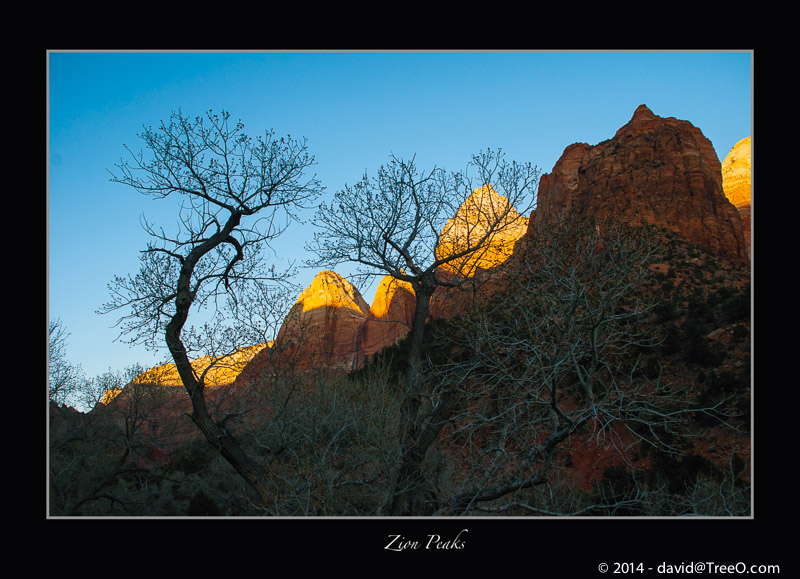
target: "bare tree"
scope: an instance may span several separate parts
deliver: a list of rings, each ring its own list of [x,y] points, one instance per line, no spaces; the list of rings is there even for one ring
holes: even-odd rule
[[[315,176],[306,176],[314,161],[303,139],[277,138],[271,130],[254,139],[245,134],[242,122],[233,123],[228,112],[190,119],[179,112],[157,128],[147,127],[140,136],[149,155],[131,152],[131,158],[118,164],[111,180],[158,199],[179,197],[179,230],[172,235],[145,222],[145,228],[154,239],[141,254],[141,268],[136,276],[116,277],[109,286],[113,298],[100,311],[126,310],[118,322],[129,341],[157,348],[164,340],[191,401],[193,421],[206,438],[262,498],[266,500],[260,465],[244,452],[231,432],[208,412],[204,395],[204,377],[193,370],[189,356],[190,351],[232,351],[241,346],[235,323],[223,328],[225,299],[236,296],[242,287],[254,281],[278,281],[288,277],[265,262],[265,252],[273,241],[323,189]],[[187,332],[184,328],[192,308],[211,307],[217,314],[206,328],[211,331]]]
[[[67,359],[67,340],[70,335],[60,319],[49,320],[48,337],[48,381],[49,399],[60,405],[65,404],[76,405],[76,399],[85,380],[81,367],[73,364]]]
[[[657,243],[650,230],[601,219],[564,219],[535,224],[519,267],[505,291],[486,310],[457,320],[458,333],[452,336],[462,357],[433,370],[439,374],[434,399],[450,399],[455,408],[450,417],[449,447],[469,449],[464,479],[440,513],[465,514],[492,505],[490,512],[502,510],[498,505],[517,504],[521,492],[549,483],[558,452],[570,437],[577,436],[615,447],[623,458],[632,445],[642,440],[671,453],[673,441],[679,440],[689,414],[700,411],[683,390],[648,375],[638,367],[639,355],[658,342],[645,322],[652,306],[643,291]]]
[[[254,454],[264,456],[272,499],[269,510],[279,516],[360,516],[380,514],[393,474],[390,467],[396,461],[397,443],[398,400],[391,391],[391,382],[382,371],[373,367],[368,375],[360,374],[358,378],[350,376],[330,376],[323,372],[305,372],[285,380],[272,376],[267,379],[260,393],[270,407],[270,420],[241,424],[250,433],[245,442],[252,446]]]
[[[495,236],[519,225],[520,215],[532,207],[534,191],[540,172],[529,163],[507,162],[502,152],[489,150],[473,157],[466,171],[459,173],[449,173],[437,167],[425,173],[417,169],[415,162],[392,157],[389,163],[379,168],[376,178],[365,175],[360,181],[337,192],[332,203],[320,205],[316,222],[323,228],[309,247],[319,258],[315,265],[333,266],[343,262],[359,264],[362,273],[369,275],[388,275],[411,284],[417,299],[409,338],[409,359],[405,377],[405,392],[401,415],[403,456],[398,476],[398,489],[389,508],[391,514],[413,513],[420,496],[419,484],[415,482],[422,458],[430,442],[425,423],[431,417],[422,413],[421,353],[426,321],[430,313],[431,298],[439,287],[457,287],[467,281],[475,272],[474,262],[465,258],[484,252]],[[457,225],[452,220],[474,192],[491,186],[498,196],[487,196],[488,202],[471,204],[477,214]]]

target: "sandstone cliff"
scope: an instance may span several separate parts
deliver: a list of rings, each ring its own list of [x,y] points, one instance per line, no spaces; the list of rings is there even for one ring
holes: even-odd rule
[[[437,259],[448,257],[480,244],[485,236],[485,241],[474,251],[441,266],[436,274],[446,281],[458,277],[461,287],[438,287],[431,298],[430,313],[432,318],[449,318],[476,303],[479,296],[489,294],[489,287],[495,282],[501,268],[508,263],[514,252],[516,243],[524,237],[529,227],[529,218],[521,215],[506,197],[499,195],[490,184],[474,190],[440,232],[440,242],[436,250]]]
[[[332,271],[322,271],[302,293],[287,315],[275,341],[275,349],[282,358],[281,363],[304,367],[323,366],[334,369],[350,370],[358,366],[362,355],[359,343],[359,331],[369,315],[369,307],[357,289],[340,275]]]
[[[368,316],[360,331],[359,338],[360,350],[363,356],[369,356],[394,343],[407,334],[413,320],[416,302],[416,298],[413,289],[410,284],[387,275],[383,278],[378,287]]]
[[[690,241],[736,263],[749,262],[740,215],[723,191],[721,165],[712,144],[700,130],[687,121],[656,116],[645,104],[636,109],[631,120],[617,131],[613,138],[593,146],[581,143],[568,146],[550,174],[542,175],[539,188],[536,221],[563,211],[586,215],[612,215],[634,224],[648,223],[675,231]]]
[[[751,238],[751,186],[752,182],[751,159],[751,137],[746,137],[735,144],[722,163],[722,172],[723,186],[725,194],[730,201],[739,211],[742,221],[744,237],[747,247],[748,256],[750,256]]]

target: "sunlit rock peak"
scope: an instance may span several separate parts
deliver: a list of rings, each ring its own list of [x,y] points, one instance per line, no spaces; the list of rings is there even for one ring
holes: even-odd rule
[[[722,172],[723,188],[726,196],[729,200],[738,210],[742,220],[743,232],[749,257],[751,253],[751,191],[752,179],[751,156],[751,137],[746,137],[735,144],[722,163],[721,168]]]
[[[414,291],[410,283],[395,278],[391,276],[387,275],[381,281],[375,293],[375,296],[370,311],[371,316],[378,319],[388,317],[393,304],[414,302]],[[413,305],[410,310],[413,312]],[[402,300],[399,299],[402,294]]]
[[[296,369],[319,368],[350,370],[357,366],[360,356],[358,334],[369,314],[369,307],[357,289],[340,275],[332,271],[323,271],[315,276],[311,283],[301,294],[286,316],[278,333],[276,344],[282,364],[293,365]]]
[[[490,184],[474,190],[461,206],[454,217],[447,222],[440,234],[440,241],[436,251],[437,260],[459,253],[465,249],[479,244],[494,223],[499,223],[495,230],[478,249],[462,257],[457,258],[443,266],[450,271],[469,276],[474,275],[478,269],[487,269],[501,264],[511,256],[515,242],[525,234],[528,226],[528,218],[520,215],[515,208],[511,207],[507,198],[498,194]]]
[[[263,349],[271,346],[273,342],[269,342],[241,348],[232,354],[218,358],[203,356],[191,362],[192,367],[196,375],[200,375],[208,369],[204,380],[205,386],[210,387],[222,386],[232,384],[252,358]],[[132,380],[131,384],[142,384],[164,386],[183,386],[182,382],[174,362],[150,368]],[[124,390],[122,389],[110,389],[105,392],[101,402],[106,405]],[[216,360],[213,365],[212,360]]]
[[[735,144],[722,163],[723,188],[728,199],[737,207],[751,204],[751,137],[746,137]]]
[[[301,306],[303,313],[321,307],[346,308],[365,315],[369,312],[369,307],[359,292],[351,283],[335,272],[326,270],[317,274],[311,283],[300,295],[294,307]]]

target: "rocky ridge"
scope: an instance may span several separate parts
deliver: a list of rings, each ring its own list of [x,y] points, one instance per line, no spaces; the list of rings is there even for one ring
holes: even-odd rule
[[[580,215],[613,216],[634,224],[648,224],[666,228],[720,256],[741,264],[749,262],[740,213],[727,198],[723,190],[721,165],[713,146],[700,130],[687,121],[656,116],[646,105],[639,105],[628,123],[619,129],[613,137],[594,146],[579,143],[568,146],[550,174],[543,175],[540,182],[536,220],[564,211]]]
[[[255,356],[264,349],[273,345],[270,343],[264,343],[241,348],[232,354],[214,358],[210,356],[204,356],[190,362],[196,374],[201,375],[205,373],[204,379],[206,387],[210,388],[229,385],[234,382]],[[182,387],[183,385],[174,363],[167,363],[150,369],[136,377],[131,383],[136,384],[175,387]],[[102,405],[108,405],[115,397],[121,393],[123,389],[111,389],[106,391],[101,401]]]
[[[538,223],[562,210],[587,215],[611,214],[633,223],[647,223],[667,228],[719,256],[741,265],[749,261],[749,244],[743,231],[744,206],[749,212],[749,138],[741,140],[721,165],[710,141],[688,121],[656,116],[649,108],[642,104],[612,138],[593,146],[582,142],[567,146],[550,173],[541,176],[537,207],[528,220],[510,207],[509,226],[489,241],[485,250],[466,258],[459,266],[478,280],[481,273],[503,265],[514,252],[520,253],[527,232]],[[409,331],[414,310],[415,296],[410,284],[386,276],[380,283],[370,307],[355,287],[334,271],[322,271],[300,295],[285,320],[273,347],[257,349],[239,381],[256,379],[269,357],[270,363],[301,368],[320,366],[345,371],[360,367],[368,357],[401,339]],[[476,189],[441,232],[442,244],[436,255],[455,250],[460,243],[482,233],[487,215],[506,210],[507,201],[488,186]],[[431,313],[434,318],[450,317],[457,309],[457,302],[464,299],[464,291],[436,293]]]

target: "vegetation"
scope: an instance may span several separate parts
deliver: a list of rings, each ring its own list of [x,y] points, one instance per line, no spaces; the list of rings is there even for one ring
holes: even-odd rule
[[[746,277],[732,267],[719,278],[669,284],[670,278],[688,280],[684,267],[694,250],[677,240],[651,246],[659,238],[639,232],[642,279],[627,288],[608,311],[604,347],[589,350],[580,328],[592,318],[590,305],[572,320],[571,339],[553,339],[566,329],[562,300],[536,276],[544,275],[545,267],[527,272],[489,303],[450,319],[430,321],[422,349],[431,396],[424,405],[434,411],[435,397],[451,396],[451,409],[425,453],[420,470],[425,489],[420,515],[439,515],[728,516],[749,514],[748,452],[730,443],[725,460],[713,462],[695,449],[695,441],[747,435],[749,427],[749,386],[748,331],[730,331],[730,343],[704,347],[717,353],[709,360],[688,351],[689,336],[702,345],[705,329],[750,327],[741,305],[750,292]],[[174,404],[175,387],[131,392],[90,414],[56,411],[51,422],[51,513],[55,515],[200,516],[383,516],[395,490],[396,469],[403,452],[398,442],[408,337],[373,357],[362,369],[348,375],[300,374],[289,368],[270,368],[260,383],[250,385],[216,408],[245,451],[267,471],[268,504],[241,480],[213,447],[196,434],[189,419],[180,415],[152,430],[152,417]],[[563,297],[580,288],[603,288],[601,272],[607,273],[605,293],[589,292],[597,304],[621,287],[606,266],[610,251],[594,260],[596,284],[589,286],[587,260],[571,260],[576,287],[560,286]],[[585,456],[598,452],[607,458],[595,479],[581,482],[579,475]],[[649,264],[662,261],[671,250],[670,273],[649,275]],[[547,344],[570,345],[569,356],[540,348]],[[543,436],[558,443],[538,445],[538,454],[530,455],[531,443]],[[668,327],[677,332],[678,349],[668,347]],[[616,350],[625,335],[625,349]],[[543,324],[560,318],[561,325]]]
[[[51,323],[49,509],[53,516],[362,516],[405,515],[738,516],[750,513],[749,447],[741,445],[750,429],[750,288],[748,271],[715,258],[670,232],[601,220],[538,221],[516,260],[479,292],[447,320],[431,320],[425,305],[419,330],[373,357],[360,370],[347,374],[266,362],[259,379],[214,390],[204,384],[205,372],[191,372],[187,346],[203,344],[202,333],[183,331],[190,307],[230,299],[230,323],[263,340],[265,319],[280,320],[280,294],[267,291],[256,254],[270,233],[240,226],[240,220],[260,210],[272,211],[275,193],[286,183],[289,204],[294,192],[316,193],[317,182],[289,178],[248,191],[252,176],[265,174],[244,161],[274,159],[300,173],[310,165],[303,145],[270,140],[255,147],[223,118],[210,117],[211,127],[179,117],[145,138],[165,163],[125,165],[119,181],[151,194],[192,194],[196,213],[184,214],[187,239],[165,239],[145,250],[140,276],[115,280],[111,310],[129,307],[126,330],[133,338],[150,343],[167,340],[184,388],[132,381],[141,368],[88,381],[69,364],[65,355],[66,333],[58,321]],[[86,394],[98,400],[98,386],[125,388],[119,396],[87,413],[75,412],[64,402]],[[187,135],[200,138],[211,158],[219,151],[249,151],[237,163],[204,162]],[[429,266],[400,253],[395,271],[414,263],[409,279],[419,292]],[[242,347],[242,335],[211,325],[204,342]],[[223,167],[240,167],[225,180],[209,178]],[[220,348],[208,360],[224,359]]]

